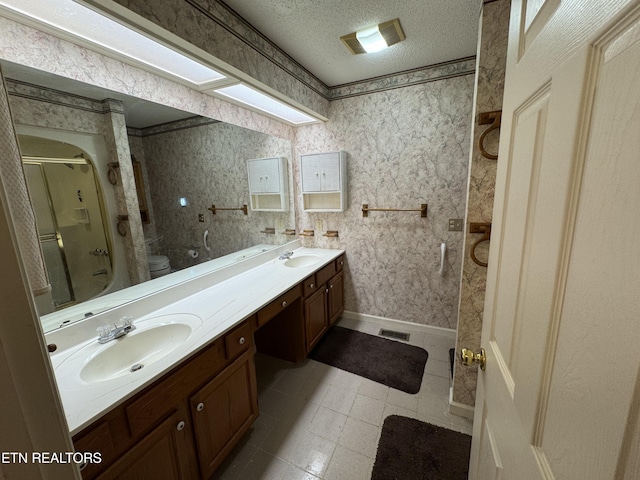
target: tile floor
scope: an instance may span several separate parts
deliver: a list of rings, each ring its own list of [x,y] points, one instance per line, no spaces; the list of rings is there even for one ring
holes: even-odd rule
[[[412,333],[409,343],[425,348],[429,354],[420,393],[412,395],[309,359],[296,365],[260,354],[256,355],[260,415],[251,429],[212,478],[218,480],[310,480],[321,479],[370,480],[383,420],[387,415],[396,414],[411,417],[468,434],[472,432],[472,423],[468,420],[448,413],[449,377],[449,351],[456,341],[451,337],[426,333],[418,327],[344,319],[339,320],[339,325],[376,335],[381,327]]]

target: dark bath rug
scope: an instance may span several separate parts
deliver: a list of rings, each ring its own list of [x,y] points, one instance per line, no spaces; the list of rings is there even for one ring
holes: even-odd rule
[[[385,419],[382,430],[372,474],[371,480],[466,480],[468,476],[468,470],[471,442],[471,436],[433,425],[414,419],[395,415],[391,415]]]
[[[418,347],[337,326],[333,326],[308,356],[312,359],[355,374],[396,389],[412,394],[419,392],[428,356],[427,351]]]

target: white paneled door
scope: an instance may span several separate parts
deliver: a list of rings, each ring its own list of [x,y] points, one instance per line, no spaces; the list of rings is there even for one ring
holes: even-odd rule
[[[469,479],[481,480],[594,479],[640,479],[640,66],[640,0],[512,0],[505,93],[482,340],[486,355],[486,368],[479,375]]]

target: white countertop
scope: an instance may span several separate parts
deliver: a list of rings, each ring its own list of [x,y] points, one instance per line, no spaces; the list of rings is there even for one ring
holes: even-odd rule
[[[198,351],[322,267],[342,254],[344,250],[305,248],[296,248],[292,258],[306,254],[317,255],[320,259],[317,264],[292,268],[284,266],[284,261],[278,259],[281,248],[260,254],[253,262],[216,271],[164,291],[161,295],[150,296],[122,307],[110,317],[96,316],[47,335],[47,342],[63,346],[55,353],[50,355],[70,432],[74,435],[110,410],[157,380],[187,357]],[[134,323],[143,326],[146,319],[172,314],[193,314],[201,319],[201,323],[179,347],[160,359],[138,371],[108,380],[88,383],[78,375],[86,360],[86,356],[80,359],[79,349],[90,353],[98,348],[96,329],[98,325],[113,322],[113,315],[132,314],[134,318]],[[142,327],[128,335],[135,335]]]

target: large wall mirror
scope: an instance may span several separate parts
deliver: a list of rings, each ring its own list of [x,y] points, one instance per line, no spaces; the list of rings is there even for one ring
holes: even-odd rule
[[[48,274],[55,292],[51,308],[40,311],[45,332],[51,330],[248,257],[295,239],[290,233],[295,227],[291,174],[292,149],[290,141],[66,79],[0,60],[6,82],[38,228]],[[114,159],[125,143],[137,181],[131,183],[138,196],[144,239],[135,239],[144,243],[150,270],[143,284],[132,278],[127,263],[128,245],[119,232],[118,216],[122,209],[116,193],[120,173]],[[241,211],[241,207],[250,202],[246,160],[266,157],[284,157],[288,166],[289,205],[285,212]],[[212,204],[217,206],[215,215],[209,208]]]

